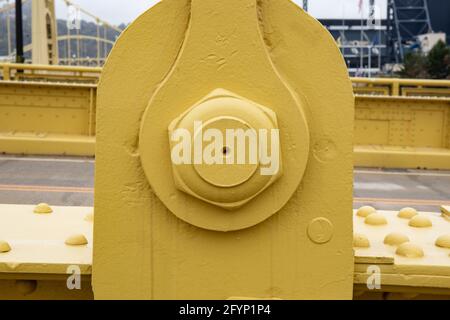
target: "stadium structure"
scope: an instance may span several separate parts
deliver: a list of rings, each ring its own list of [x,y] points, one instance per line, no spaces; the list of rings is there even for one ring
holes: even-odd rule
[[[360,10],[367,11],[362,19],[321,19],[322,24],[326,26],[338,43],[348,66],[350,74],[356,76],[372,76],[382,73],[389,73],[404,60],[405,55],[410,51],[421,50],[426,53],[440,40],[448,41],[450,33],[450,1],[432,0],[388,0],[387,10],[384,14],[377,11],[381,4],[381,0],[360,0]],[[304,8],[308,9],[308,1],[304,1]]]

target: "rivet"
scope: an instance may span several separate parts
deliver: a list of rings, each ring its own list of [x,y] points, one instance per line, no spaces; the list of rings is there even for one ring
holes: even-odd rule
[[[370,242],[366,236],[362,234],[354,234],[353,241],[353,247],[356,248],[369,248],[370,246]]]
[[[323,139],[318,141],[317,142],[313,148],[313,153],[316,159],[322,162],[332,161],[332,160],[336,158],[338,154],[336,145],[332,140],[328,139]]]
[[[39,214],[49,214],[53,212],[52,208],[49,205],[45,203],[41,203],[37,205],[34,210],[34,213]]]
[[[382,214],[378,213],[373,213],[366,217],[365,222],[366,224],[376,226],[386,225],[387,224],[387,220],[386,219]]]
[[[358,209],[356,214],[360,217],[364,217],[364,218],[368,216],[373,213],[376,213],[376,209],[370,206],[364,206]]]
[[[74,246],[80,246],[88,244],[88,241],[84,235],[78,234],[77,235],[73,235],[69,237],[65,240],[65,244],[67,245]]]
[[[0,241],[0,253],[6,253],[12,250],[11,249],[11,248],[8,242],[4,241]]]
[[[450,207],[448,206],[441,206],[441,211],[444,217],[449,218],[450,218]]]
[[[409,223],[409,226],[417,228],[423,228],[432,227],[432,223],[430,219],[427,217],[419,215],[417,215],[412,218]]]
[[[36,290],[37,286],[37,281],[35,280],[16,280],[15,285],[16,289],[20,294],[25,295],[29,295],[33,293]]]
[[[423,249],[419,246],[409,242],[401,244],[398,248],[397,247],[396,254],[407,258],[420,258],[424,256],[424,254]]]
[[[450,234],[445,235],[441,236],[436,240],[435,245],[439,247],[450,249]]]
[[[307,234],[311,241],[317,244],[324,244],[330,241],[333,235],[334,229],[333,225],[328,219],[321,217],[314,219],[309,223],[307,230]]]
[[[401,209],[398,214],[398,217],[404,219],[409,219],[413,218],[413,217],[418,215],[416,209],[408,207]]]
[[[397,246],[410,241],[408,237],[406,235],[399,233],[390,233],[385,237],[384,242],[385,244],[393,246]]]
[[[93,222],[94,218],[94,212],[90,212],[92,213],[88,213],[85,217],[84,220],[88,222]]]

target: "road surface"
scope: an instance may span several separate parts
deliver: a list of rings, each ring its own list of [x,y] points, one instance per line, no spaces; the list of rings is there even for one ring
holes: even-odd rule
[[[94,174],[95,160],[91,158],[13,156],[2,155],[0,159],[0,203],[11,204],[36,204],[42,202],[46,202],[52,205],[77,206],[93,206]],[[356,168],[354,172],[354,207],[357,208],[363,205],[368,204],[382,210],[398,210],[406,206],[411,206],[422,211],[438,212],[440,205],[450,205],[450,171],[393,170],[370,169]]]

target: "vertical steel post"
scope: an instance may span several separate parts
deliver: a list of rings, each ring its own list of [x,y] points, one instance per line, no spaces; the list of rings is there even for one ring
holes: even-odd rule
[[[16,25],[16,62],[18,63],[22,63],[26,60],[24,59],[23,38],[23,27],[22,6],[22,0],[17,0],[15,1],[16,13],[16,17],[15,21]]]

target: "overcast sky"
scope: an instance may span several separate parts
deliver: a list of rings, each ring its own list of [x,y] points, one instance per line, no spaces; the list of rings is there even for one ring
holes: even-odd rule
[[[159,1],[157,0],[71,0],[83,8],[102,19],[117,25],[121,23],[128,23],[134,20],[139,15]],[[309,5],[310,13],[317,18],[332,18],[336,19],[347,18],[360,18],[361,14],[359,11],[359,0],[309,0]],[[60,18],[67,18],[67,12],[63,0],[56,0],[57,8],[57,16]],[[380,7],[380,11],[383,12],[383,17],[385,16],[386,8],[386,0],[375,0],[376,4]],[[368,12],[367,7],[370,0],[362,0],[364,4],[363,14]],[[303,0],[293,0],[301,6]]]

